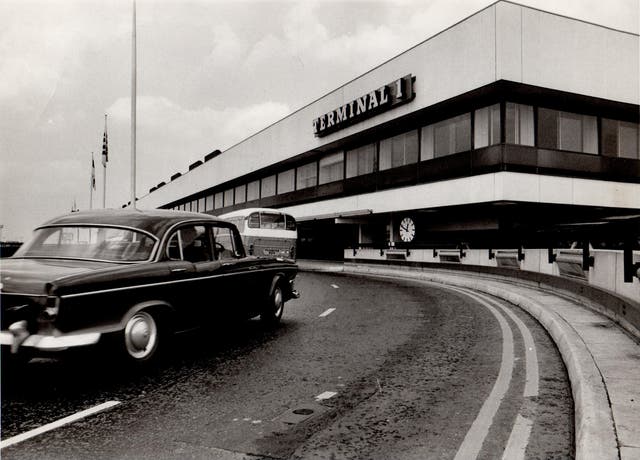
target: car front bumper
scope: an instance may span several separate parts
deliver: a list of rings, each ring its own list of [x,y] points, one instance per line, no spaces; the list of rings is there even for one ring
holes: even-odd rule
[[[65,334],[30,334],[23,329],[12,325],[9,330],[0,331],[0,345],[10,346],[12,353],[16,353],[20,347],[28,347],[39,350],[48,351],[59,351],[74,347],[92,345],[97,343],[101,336],[101,332],[92,332]]]

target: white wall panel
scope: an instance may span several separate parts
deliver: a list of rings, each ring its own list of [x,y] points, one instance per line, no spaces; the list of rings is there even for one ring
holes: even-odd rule
[[[574,178],[560,178],[530,174],[507,172],[495,173],[413,186],[354,196],[333,199],[283,208],[299,220],[313,216],[330,215],[370,209],[374,213],[380,213],[446,206],[483,203],[497,201],[509,201],[574,205],[586,205],[635,209],[640,209],[640,184],[632,184]]]
[[[142,198],[137,205],[142,208],[154,208],[292,157],[334,141],[374,127],[415,111],[502,79],[625,102],[639,104],[639,57],[638,36],[616,31],[509,3],[499,2],[470,17],[295,112],[225,151],[219,156],[172,182],[165,178],[167,185]],[[322,138],[315,138],[312,129],[312,120],[361,96],[407,74],[415,75],[415,100]]]
[[[503,79],[518,82],[522,82],[522,7],[511,3],[498,3],[495,8],[496,22],[495,32],[496,36],[496,80]]]
[[[523,82],[534,85],[597,97],[638,104],[639,100],[639,72],[638,37],[633,35],[523,7],[522,12],[522,36]]]

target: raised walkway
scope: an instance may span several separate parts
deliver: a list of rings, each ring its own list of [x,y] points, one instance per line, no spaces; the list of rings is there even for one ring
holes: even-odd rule
[[[606,310],[606,305],[593,305],[592,301],[582,298],[574,292],[544,289],[531,284],[489,275],[449,270],[415,270],[405,267],[304,260],[298,260],[300,271],[340,272],[364,275],[372,275],[418,279],[455,286],[465,287],[490,294],[508,301],[522,308],[536,318],[549,333],[559,349],[567,369],[571,385],[575,410],[576,459],[620,459],[625,460],[640,459],[640,339],[621,329],[616,323],[600,312]]]

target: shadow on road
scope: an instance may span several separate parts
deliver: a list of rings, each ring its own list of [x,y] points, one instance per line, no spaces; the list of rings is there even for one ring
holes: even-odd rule
[[[124,401],[159,389],[171,387],[202,373],[214,373],[226,363],[275,341],[299,327],[292,321],[284,322],[274,328],[266,328],[258,319],[244,322],[228,324],[215,328],[179,334],[172,337],[160,360],[152,366],[138,367],[131,366],[116,358],[114,353],[95,347],[43,357],[34,358],[27,364],[9,367],[3,365],[1,380],[2,411],[1,415],[2,437],[6,438],[108,400]]]

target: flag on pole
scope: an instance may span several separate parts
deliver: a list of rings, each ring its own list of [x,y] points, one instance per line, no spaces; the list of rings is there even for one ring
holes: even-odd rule
[[[108,149],[107,128],[107,117],[105,114],[105,129],[103,139],[102,159],[102,163],[105,168],[108,161]]]
[[[96,188],[95,168],[95,164],[94,159],[92,154],[91,178],[91,186],[94,191]]]

